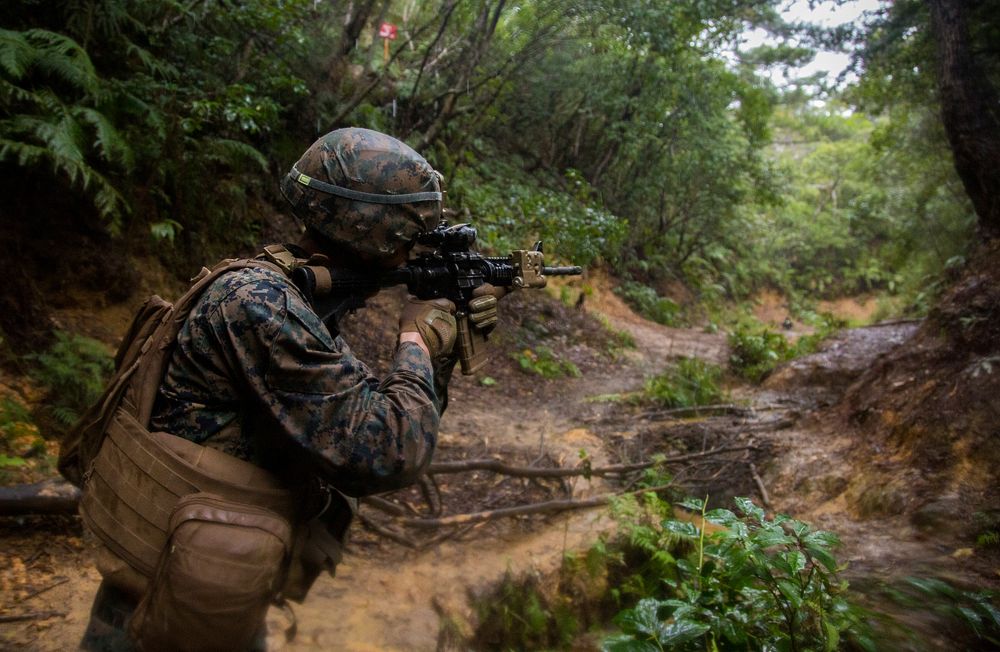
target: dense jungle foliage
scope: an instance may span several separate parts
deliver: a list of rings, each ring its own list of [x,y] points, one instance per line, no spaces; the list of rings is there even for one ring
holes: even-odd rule
[[[843,323],[817,314],[817,300],[875,294],[883,301],[878,317],[928,313],[940,291],[974,256],[977,243],[1000,236],[999,0],[874,0],[861,23],[834,28],[785,22],[779,0],[347,0],[9,0],[0,23],[0,191],[3,195],[0,313],[0,365],[12,365],[42,388],[37,412],[5,396],[0,403],[0,436],[11,445],[0,456],[0,471],[36,463],[50,473],[55,448],[36,424],[65,428],[96,398],[110,365],[104,344],[72,333],[52,317],[54,307],[106,307],[138,293],[144,264],[183,280],[202,265],[268,240],[283,206],[276,184],[311,141],[334,128],[362,125],[406,140],[443,173],[453,215],[478,227],[483,246],[496,252],[544,239],[550,257],[611,271],[621,297],[661,324],[729,329],[729,371],[756,383],[781,361],[809,351]],[[836,578],[832,538],[795,521],[768,521],[747,502],[734,513],[693,508],[736,534],[718,536],[668,517],[671,507],[653,503],[660,527],[647,527],[648,513],[634,509],[631,547],[645,555],[651,591],[636,591],[617,619],[622,635],[607,642],[607,649],[653,649],[682,644],[703,649],[741,649],[760,639],[779,649],[834,649],[845,639],[865,648],[866,633]],[[626,399],[666,409],[727,401],[720,368],[688,359]],[[970,622],[977,637],[995,645],[1000,621],[992,594],[971,596],[924,582],[914,604],[932,593]],[[794,342],[727,308],[758,296],[771,290],[815,332]],[[965,296],[956,309],[957,332],[977,334],[975,374],[995,363],[995,331],[977,325],[994,319],[996,301],[971,314]],[[582,373],[543,345],[510,356],[522,371],[548,379]],[[839,80],[794,75],[821,48],[852,53],[852,70]],[[538,600],[527,600],[520,620],[563,641]],[[984,546],[997,544],[997,525],[990,520],[980,535]],[[745,37],[755,30],[769,34],[768,45],[750,48]],[[377,33],[384,21],[398,26],[398,38],[385,42]]]
[[[701,300],[739,299],[767,286],[804,299],[877,290],[900,297],[895,308],[920,311],[943,268],[961,261],[973,236],[975,213],[954,170],[938,112],[933,43],[926,5],[910,0],[869,12],[866,25],[827,31],[784,23],[773,0],[697,0],[675,3],[576,0],[416,2],[412,0],[313,1],[131,0],[13,1],[0,29],[0,143],[8,240],[33,263],[4,265],[11,278],[30,279],[39,268],[71,266],[50,238],[123,256],[153,251],[181,276],[209,258],[250,246],[261,237],[268,201],[280,206],[275,183],[311,140],[335,127],[355,125],[384,130],[408,141],[446,175],[451,206],[474,220],[488,246],[501,249],[541,236],[558,255],[586,265],[602,259],[621,275],[661,294],[680,280]],[[804,62],[819,47],[853,48],[859,81],[832,89],[820,79],[794,80],[778,88],[766,70]],[[126,273],[72,270],[79,281],[127,295],[134,280]],[[977,8],[976,43],[995,43],[992,1]],[[749,49],[740,41],[751,27],[769,31],[772,45]],[[375,32],[382,21],[398,25],[399,37],[385,45]],[[29,282],[20,303],[44,304],[46,298]],[[19,330],[7,318],[2,326],[12,336]],[[47,246],[32,246],[45,233]]]

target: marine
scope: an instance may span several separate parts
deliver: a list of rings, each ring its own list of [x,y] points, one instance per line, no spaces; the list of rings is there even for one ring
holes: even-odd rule
[[[431,461],[455,359],[455,307],[450,301],[409,298],[400,315],[398,342],[390,372],[380,379],[351,350],[339,333],[338,321],[347,305],[325,298],[323,269],[382,270],[403,264],[417,237],[438,225],[442,208],[441,177],[421,156],[399,140],[371,130],[351,128],[329,132],[312,144],[281,182],[281,192],[306,228],[298,243],[265,247],[260,257],[202,274],[206,284],[179,323],[146,423],[141,406],[129,405],[129,392],[111,406],[137,416],[133,425],[128,415],[112,418],[94,461],[83,465],[83,518],[106,546],[98,564],[103,576],[81,646],[85,650],[176,649],[265,649],[263,617],[269,603],[303,599],[318,572],[335,570],[356,498],[410,485]],[[497,291],[486,284],[469,306],[474,327],[489,330],[496,324]],[[128,488],[179,486],[145,503]],[[235,605],[227,615],[209,614],[222,604]],[[242,569],[257,566],[258,573],[242,577]]]

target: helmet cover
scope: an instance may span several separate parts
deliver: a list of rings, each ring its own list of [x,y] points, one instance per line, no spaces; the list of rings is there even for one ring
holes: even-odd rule
[[[440,177],[424,158],[403,142],[380,132],[361,128],[346,128],[329,132],[310,146],[281,182],[281,192],[289,202],[296,217],[330,241],[370,259],[389,259],[406,250],[420,233],[432,230],[441,219]]]

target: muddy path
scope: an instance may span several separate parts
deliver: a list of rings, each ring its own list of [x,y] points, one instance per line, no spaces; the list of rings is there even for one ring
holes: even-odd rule
[[[494,584],[507,573],[544,572],[556,569],[566,551],[588,545],[611,524],[602,510],[588,510],[546,519],[544,523],[520,521],[487,524],[419,553],[397,546],[379,546],[347,555],[335,578],[321,578],[304,604],[295,608],[299,634],[285,649],[396,650],[432,650],[437,647],[441,614],[471,620],[470,596]],[[584,449],[596,467],[618,460],[602,436],[587,424],[599,423],[612,408],[607,402],[591,401],[596,396],[633,391],[641,387],[645,376],[662,370],[678,357],[702,357],[720,364],[727,354],[724,336],[681,329],[669,329],[630,315],[627,319],[609,317],[613,327],[629,332],[637,344],[619,363],[580,377],[539,384],[531,401],[484,400],[484,392],[467,378],[454,378],[450,405],[441,425],[441,445],[436,460],[475,450],[478,457],[496,454],[506,459],[535,459],[544,452],[551,461],[571,467]],[[572,497],[578,498],[611,491],[603,481],[580,479],[571,486]],[[280,617],[274,623],[276,648],[280,643]]]
[[[762,388],[734,388],[734,397],[742,406],[739,411],[694,418],[660,420],[593,397],[637,390],[648,375],[663,370],[678,356],[699,357],[721,364],[727,356],[724,336],[692,330],[664,328],[615,305],[604,311],[613,327],[630,333],[637,346],[614,363],[589,371],[582,377],[540,383],[513,398],[464,377],[455,380],[449,409],[442,423],[438,460],[489,457],[574,466],[584,450],[594,466],[637,459],[658,442],[669,441],[675,453],[729,446],[745,448],[723,458],[684,466],[677,475],[694,494],[767,496],[773,508],[840,533],[846,544],[841,557],[850,562],[855,578],[908,574],[924,564],[963,572],[947,543],[926,541],[902,520],[858,521],[843,500],[852,479],[855,442],[831,426],[822,409],[836,400],[845,383],[875,356],[905,340],[907,324],[853,331],[834,342],[816,359],[798,369],[784,370]],[[436,650],[443,614],[459,622],[473,619],[471,597],[496,583],[505,573],[544,572],[557,567],[565,551],[587,545],[612,525],[601,509],[590,509],[549,517],[507,519],[473,526],[422,550],[409,549],[356,527],[357,535],[335,577],[320,577],[305,604],[294,606],[297,634],[291,642],[284,640],[290,616],[274,608],[269,615],[270,650]],[[2,531],[1,613],[29,614],[32,618],[0,623],[0,649],[71,650],[81,636],[99,579],[89,560],[89,546],[77,523],[9,522]],[[493,492],[531,496],[541,489],[525,481],[504,484],[487,473],[458,477],[440,489],[458,512],[478,509],[473,502]],[[560,487],[575,499],[611,491],[602,480],[578,478]],[[928,637],[928,649],[945,649]],[[477,483],[481,490],[477,495],[466,487]]]

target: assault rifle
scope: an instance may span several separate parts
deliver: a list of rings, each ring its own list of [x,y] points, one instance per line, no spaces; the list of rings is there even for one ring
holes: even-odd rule
[[[476,229],[468,224],[447,225],[443,220],[436,229],[417,237],[418,253],[406,265],[387,271],[381,275],[363,275],[343,269],[330,269],[331,297],[371,295],[382,288],[405,284],[411,294],[422,299],[446,298],[456,304],[458,333],[456,346],[463,375],[470,375],[483,366],[489,358],[486,349],[487,334],[471,326],[467,315],[468,305],[474,291],[484,284],[515,289],[546,287],[547,277],[581,275],[581,266],[552,267],[544,265],[542,244],[539,240],[531,250],[514,250],[507,256],[484,256],[472,250],[477,236]]]

